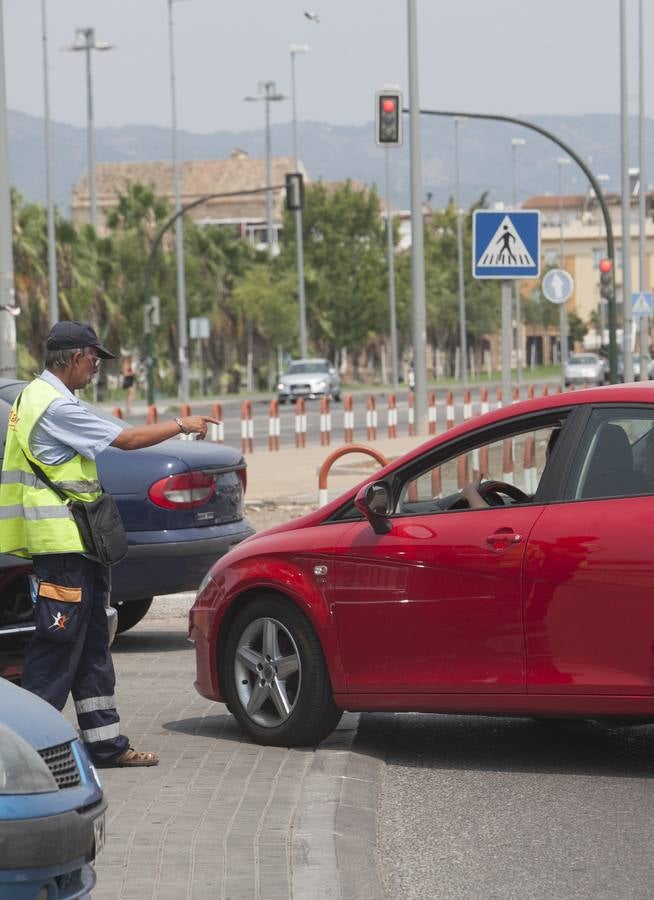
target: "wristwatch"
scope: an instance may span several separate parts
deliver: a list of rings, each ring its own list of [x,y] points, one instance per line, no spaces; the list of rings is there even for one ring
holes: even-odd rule
[[[187,435],[191,433],[189,429],[183,424],[181,417],[175,417],[174,421],[178,426],[180,430],[183,434]]]

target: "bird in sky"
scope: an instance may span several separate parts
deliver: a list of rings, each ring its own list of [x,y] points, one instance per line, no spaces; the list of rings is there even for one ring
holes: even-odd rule
[[[315,12],[311,11],[305,11],[304,16],[311,21],[315,22],[317,25],[320,21],[319,14]]]

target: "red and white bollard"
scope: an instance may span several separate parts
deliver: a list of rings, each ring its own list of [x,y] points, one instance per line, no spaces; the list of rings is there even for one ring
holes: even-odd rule
[[[482,415],[489,412],[488,392],[487,388],[483,387],[481,392],[480,411]]]
[[[410,391],[408,397],[408,432],[409,436],[415,435],[415,396],[413,391]]]
[[[433,435],[437,434],[437,403],[435,391],[430,391],[428,395],[428,434]]]
[[[431,492],[433,498],[438,498],[442,496],[442,482],[440,465],[431,470]]]
[[[524,448],[524,489],[527,494],[532,495],[536,492],[538,482],[536,465],[535,460],[535,440],[532,434],[525,439]]]
[[[183,403],[180,412],[180,416],[183,417],[191,416],[192,414],[190,405],[187,403]],[[186,441],[192,441],[196,439],[196,435],[193,433],[185,434],[183,433],[179,435],[179,439]]]
[[[549,395],[549,388],[547,384],[543,386],[542,391],[542,396],[544,396],[544,397]]]
[[[368,396],[366,407],[366,424],[367,440],[377,440],[377,429],[378,423],[376,405],[376,400],[373,394]]]
[[[519,402],[520,398],[520,388],[516,386],[516,387],[513,388],[512,395],[512,403]]]
[[[222,407],[220,403],[215,403],[212,407],[211,416],[219,421],[218,426],[214,423],[209,423],[208,432],[208,436],[211,441],[220,443],[224,443],[224,424],[223,420]]]
[[[468,459],[467,454],[462,454],[457,457],[457,487],[461,490],[469,483]]]
[[[472,418],[472,407],[470,390],[466,388],[464,392],[463,405],[463,420],[467,421]]]
[[[398,422],[397,411],[396,398],[395,394],[389,394],[388,401],[387,419],[388,435],[389,438],[397,438],[397,426]]]
[[[304,398],[301,397],[296,400],[295,419],[295,430],[296,448],[306,447],[306,441],[307,423],[305,402]]]
[[[253,445],[254,429],[253,425],[251,404],[249,400],[245,400],[242,405],[241,410],[241,443],[242,453],[253,452]]]
[[[157,408],[154,404],[150,404],[147,409],[146,420],[146,424],[156,424],[158,421],[158,412]]]
[[[514,484],[513,444],[512,438],[508,438],[503,441],[503,462],[502,481],[508,484]]]
[[[320,401],[320,440],[321,446],[329,446],[331,443],[331,419],[330,404],[331,402],[329,397],[322,397]]]
[[[535,395],[535,388],[533,385],[529,385],[527,391],[528,400],[529,399],[534,399]]]
[[[352,443],[354,439],[354,416],[352,395],[346,395],[343,400],[344,443]]]
[[[455,426],[455,415],[454,406],[453,393],[451,390],[447,392],[446,407],[446,428],[449,430]]]
[[[278,451],[280,440],[280,421],[278,400],[273,398],[270,402],[269,409],[268,436],[268,449],[271,451]]]
[[[496,396],[496,408],[498,409],[502,408],[503,404],[503,392],[501,387],[498,386]]]

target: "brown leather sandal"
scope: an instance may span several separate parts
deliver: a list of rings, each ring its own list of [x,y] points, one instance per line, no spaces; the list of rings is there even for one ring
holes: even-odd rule
[[[150,752],[143,752],[137,751],[130,746],[129,748],[111,762],[114,767],[147,767],[159,765],[159,757],[156,753]]]

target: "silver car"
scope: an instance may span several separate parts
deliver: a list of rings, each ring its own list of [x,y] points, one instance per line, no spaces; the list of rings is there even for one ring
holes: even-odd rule
[[[338,402],[341,396],[341,386],[339,377],[335,369],[327,359],[321,358],[296,360],[292,362],[288,372],[279,378],[278,387],[278,399],[281,405],[288,400],[292,402],[299,398],[315,398],[325,396],[329,397]]]
[[[607,362],[604,358],[595,353],[574,353],[569,356],[565,369],[565,386],[582,384],[595,385],[601,385],[606,382],[608,373]]]

